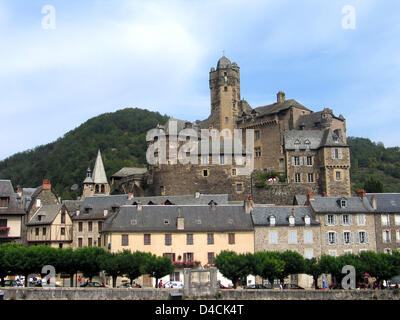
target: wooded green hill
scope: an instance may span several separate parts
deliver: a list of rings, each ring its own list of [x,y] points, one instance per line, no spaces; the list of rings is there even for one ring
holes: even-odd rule
[[[400,192],[400,148],[398,147],[387,148],[381,143],[375,143],[368,139],[364,138],[349,137],[347,141],[350,147],[351,159],[351,171],[352,189],[353,191],[363,187],[366,180],[371,177],[378,180],[383,183],[383,192]]]
[[[108,178],[123,167],[128,166],[136,166],[143,167],[146,163],[146,134],[148,130],[155,127],[158,123],[162,124],[166,122],[168,117],[155,112],[134,108],[127,108],[116,112],[103,114],[87,121],[75,129],[67,133],[56,141],[24,152],[18,153],[0,162],[0,179],[11,179],[14,186],[20,185],[24,187],[36,187],[41,185],[43,179],[49,179],[56,193],[64,199],[74,199],[82,193],[82,183],[85,178],[87,167],[93,168],[98,149],[101,149],[104,165]],[[70,187],[75,184],[79,185],[79,189],[71,192]]]
[[[34,187],[40,186],[44,178],[50,180],[56,193],[64,199],[74,199],[82,193],[82,183],[85,177],[88,166],[92,169],[99,147],[101,151],[106,171],[108,177],[125,166],[138,166],[144,167],[146,163],[146,151],[147,147],[145,139],[147,131],[167,121],[168,117],[155,112],[136,108],[127,108],[116,112],[103,114],[87,121],[75,129],[67,133],[56,141],[24,152],[18,153],[0,162],[0,179],[12,179],[13,186]],[[383,183],[384,192],[400,192],[400,147],[387,148],[381,143],[376,143],[364,138],[349,137],[348,142],[351,148],[351,174],[353,191],[364,187],[364,183],[368,178],[373,177]],[[79,185],[79,189],[74,191],[69,190],[73,184]]]

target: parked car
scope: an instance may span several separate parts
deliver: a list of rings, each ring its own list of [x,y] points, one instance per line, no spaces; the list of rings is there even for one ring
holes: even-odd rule
[[[117,287],[119,288],[132,288],[131,284],[129,282],[126,282],[122,283],[122,284]]]
[[[24,285],[20,281],[14,280],[5,280],[4,282],[4,286],[7,287],[23,287]]]
[[[175,281],[169,281],[165,283],[163,287],[166,288],[183,288],[184,286],[183,282]]]
[[[301,290],[303,290],[305,289],[301,287],[296,284],[292,284],[288,283],[290,284],[285,284],[283,285],[283,289]]]
[[[245,288],[248,289],[270,289],[266,286],[261,284],[252,284],[250,285],[249,285]]]
[[[95,287],[97,288],[106,287],[105,285],[98,282],[88,282],[83,284],[79,287]]]

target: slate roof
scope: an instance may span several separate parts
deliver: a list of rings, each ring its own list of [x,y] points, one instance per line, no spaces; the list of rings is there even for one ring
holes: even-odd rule
[[[119,212],[107,220],[104,224],[103,231],[124,232],[216,232],[239,231],[254,231],[251,215],[245,213],[244,206],[222,205],[218,205],[214,207],[201,205],[199,206],[194,205],[180,206],[168,206],[152,205],[150,206],[142,206],[141,212],[137,210],[137,206],[122,206]],[[184,217],[184,230],[177,230],[177,217]]]
[[[53,205],[45,205],[39,208],[28,223],[27,224],[28,226],[39,225],[48,225],[52,223],[63,206],[62,204],[55,204]],[[38,216],[42,217],[40,221],[39,220]]]
[[[18,196],[14,191],[13,185],[12,184],[10,180],[0,180],[0,197],[8,197],[9,199],[8,207],[6,208],[0,208],[0,215],[24,215],[25,211],[21,208],[20,208],[18,204],[17,197]]]
[[[298,125],[302,125],[306,127],[306,128],[310,128],[315,127],[315,123],[318,122],[322,123],[322,114],[327,113],[331,114],[333,118],[338,119],[343,121],[345,120],[343,116],[339,114],[339,117],[336,117],[333,113],[331,109],[326,108],[326,109],[317,112],[313,112],[309,114],[301,115],[298,120],[297,123]]]
[[[252,110],[256,111],[258,117],[279,113],[292,107],[307,111],[312,111],[306,107],[295,100],[293,99],[289,99],[280,103],[278,102],[269,105],[257,107]]]
[[[124,194],[125,195],[118,195],[98,196],[86,197],[80,207],[80,211],[79,215],[74,215],[73,220],[87,220],[104,219],[113,213],[117,210],[117,208],[127,203],[128,199],[128,195]],[[108,215],[104,217],[104,210],[108,210]],[[86,213],[86,209],[89,209],[88,213]]]
[[[98,150],[98,152],[94,167],[92,177],[94,183],[97,184],[106,184],[108,183],[104,167],[102,159],[100,150]]]
[[[72,215],[78,210],[80,210],[81,205],[85,202],[82,200],[63,200],[62,203],[63,204],[65,205],[67,209],[70,214],[71,215]]]
[[[286,132],[284,136],[285,146],[286,150],[296,150],[296,143],[299,143],[299,149],[302,150],[306,149],[307,141],[311,150],[315,150],[324,147],[348,147],[331,129],[327,129],[323,131],[319,130],[290,130]]]
[[[142,205],[147,205],[150,201],[156,205],[160,205],[168,200],[175,205],[208,205],[212,200],[219,205],[228,203],[228,194],[220,194],[214,195],[204,194],[200,194],[198,198],[195,197],[197,196],[192,194],[190,195],[163,196],[143,197],[135,197],[125,203],[128,205],[131,205],[140,201]]]
[[[377,209],[376,211],[380,213],[400,213],[400,193],[376,193]],[[372,193],[367,193],[367,197],[370,202],[371,202]]]
[[[143,174],[147,172],[147,170],[146,168],[130,167],[124,167],[117,172],[112,175],[112,177],[119,178],[125,177],[138,174]]]
[[[371,213],[375,211],[366,197],[362,198],[358,197],[330,197],[314,196],[315,200],[310,200],[310,205],[314,212],[319,213]],[[343,209],[340,205],[340,199],[346,199],[348,204]],[[296,196],[299,201],[301,205],[303,198],[300,196]],[[304,205],[305,199],[303,203]]]
[[[320,224],[314,217],[312,211],[309,207],[291,206],[255,206],[253,209],[252,214],[254,226],[270,226],[270,217],[273,216],[275,217],[275,226],[289,226],[289,217],[293,212],[294,207],[295,219],[295,226],[305,226],[305,221],[304,219],[307,214],[310,218],[310,224],[316,226]]]

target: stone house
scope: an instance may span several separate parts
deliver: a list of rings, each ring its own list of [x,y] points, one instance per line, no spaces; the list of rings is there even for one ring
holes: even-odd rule
[[[44,244],[56,248],[72,247],[72,220],[65,206],[61,204],[54,204],[50,205],[41,205],[27,224],[27,241],[29,246],[36,245],[40,245]]]
[[[224,250],[230,250],[240,253],[254,253],[254,230],[250,213],[250,205],[247,201],[245,205],[216,205],[212,201],[209,205],[143,205],[139,203],[136,205],[122,206],[119,211],[105,222],[102,234],[102,246],[113,252],[118,252],[124,249],[135,251],[149,252],[158,256],[169,256],[177,265],[181,264],[198,263],[205,268],[213,265],[215,256]],[[177,266],[174,273],[164,278],[163,281],[183,281],[183,269]],[[223,279],[221,274],[218,279]]]
[[[316,220],[320,222],[320,230],[321,250],[322,254],[328,254],[334,256],[339,256],[348,253],[357,254],[362,251],[376,251],[375,222],[375,211],[366,197],[329,197],[313,196],[309,194],[306,196],[296,196],[296,204],[309,205],[314,215]]]
[[[85,181],[84,179],[83,184],[83,189],[82,200],[89,196],[95,196],[99,195],[102,196],[110,194],[110,186],[108,182],[104,167],[100,150],[98,150],[97,158],[96,159],[93,170],[93,174],[90,168],[87,169]]]
[[[377,252],[383,252],[390,253],[395,250],[400,250],[400,193],[380,193],[372,194],[368,193],[366,196],[370,202],[372,207],[376,210],[375,216],[376,238],[376,242]]]
[[[25,212],[19,204],[17,200],[17,195],[14,191],[12,184],[10,180],[0,180],[0,243],[11,242],[22,243],[22,231]]]

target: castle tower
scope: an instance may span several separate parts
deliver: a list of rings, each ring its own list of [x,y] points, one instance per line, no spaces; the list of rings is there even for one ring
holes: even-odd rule
[[[83,199],[89,196],[102,195],[109,195],[110,191],[110,187],[107,179],[103,163],[100,150],[98,152],[92,175],[89,167],[87,170],[87,174],[85,179],[83,183],[84,185],[83,193],[82,197]]]
[[[233,130],[235,128],[236,120],[240,111],[239,109],[240,95],[240,69],[235,62],[231,63],[229,59],[224,56],[219,59],[217,66],[217,69],[211,67],[209,83],[211,100],[211,116],[213,128],[220,130],[227,129]]]

